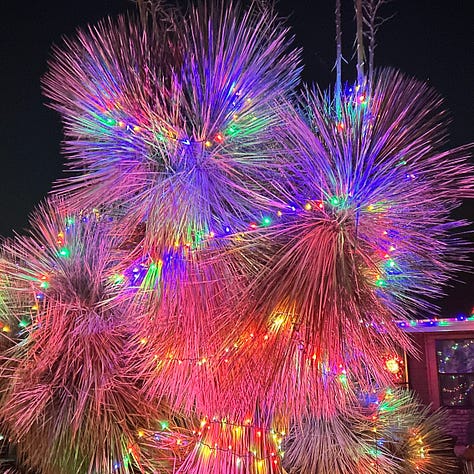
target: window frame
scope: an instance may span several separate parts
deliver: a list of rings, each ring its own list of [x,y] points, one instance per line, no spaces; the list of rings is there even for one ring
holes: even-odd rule
[[[450,341],[455,342],[469,340],[474,340],[474,333],[470,332],[467,332],[463,334],[451,334],[447,332],[443,334],[438,334],[432,338],[434,353],[436,372],[436,379],[438,390],[438,406],[444,409],[473,410],[474,408],[474,403],[467,405],[451,405],[443,404],[443,387],[441,379],[441,376],[448,376],[453,375],[457,376],[461,375],[470,376],[474,379],[474,372],[440,372],[440,368],[437,343],[443,341]]]

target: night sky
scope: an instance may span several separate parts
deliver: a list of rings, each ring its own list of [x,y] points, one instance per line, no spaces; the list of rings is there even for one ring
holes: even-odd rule
[[[1,168],[0,195],[2,206],[0,221],[0,236],[10,236],[14,231],[21,232],[27,225],[28,213],[50,191],[53,181],[61,176],[64,159],[61,155],[61,125],[57,114],[46,107],[41,93],[40,78],[45,73],[52,44],[60,43],[62,35],[70,35],[77,27],[92,23],[108,15],[114,15],[135,8],[129,0],[40,1],[34,0],[5,2],[1,9],[0,50],[0,79],[2,98],[0,121],[0,158]],[[379,33],[376,60],[377,66],[392,66],[420,79],[429,81],[445,98],[452,117],[450,147],[473,141],[473,49],[471,0],[398,0],[390,3],[385,9],[387,16],[395,12],[394,18],[384,25]],[[304,81],[317,83],[325,89],[334,79],[332,69],[335,57],[334,26],[333,10],[335,1],[330,0],[282,0],[276,5],[279,11],[293,28],[297,44],[304,48]],[[460,312],[469,312],[474,305],[474,278],[472,272],[459,275],[461,282],[454,282],[446,297],[440,301],[443,316],[453,316]],[[345,58],[351,61],[351,48],[354,30],[350,0],[343,0],[343,29]],[[456,217],[474,219],[474,207],[471,201],[465,204],[456,213]],[[345,79],[352,80],[354,76],[353,62],[345,70]]]

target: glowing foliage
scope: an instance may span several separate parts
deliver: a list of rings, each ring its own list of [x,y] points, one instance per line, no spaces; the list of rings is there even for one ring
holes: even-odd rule
[[[453,472],[455,460],[450,450],[449,439],[442,432],[443,413],[439,412],[434,413],[419,403],[412,393],[402,389],[395,390],[387,389],[361,398],[358,404],[348,406],[344,415],[330,418],[309,418],[301,424],[295,424],[283,444],[285,455],[283,464],[288,474],[334,474],[411,474],[420,473],[447,474]]]
[[[10,380],[2,394],[1,418],[13,443],[18,443],[17,452],[27,466],[45,473],[86,473],[92,471],[129,473],[134,465],[153,465],[142,460],[139,447],[135,447],[128,463],[120,462],[117,469],[113,466],[129,454],[129,446],[135,446],[136,426],[149,426],[154,417],[158,417],[161,409],[141,396],[139,388],[131,383],[133,361],[126,349],[130,334],[126,300],[112,280],[116,264],[122,260],[123,254],[117,250],[119,243],[110,232],[111,222],[92,216],[67,226],[63,216],[48,205],[41,207],[31,220],[32,234],[6,243],[5,248],[9,259],[2,262],[2,291],[7,292],[13,301],[37,301],[28,314],[34,328],[26,333],[21,343],[9,350],[7,362],[1,367],[1,378]],[[12,304],[9,309],[12,318],[17,318],[19,330],[28,325],[23,304]],[[62,240],[69,248],[67,260],[58,251],[57,235],[65,228]]]
[[[62,48],[55,50],[55,58],[44,80],[46,94],[64,121],[70,167],[81,174],[62,183],[61,190],[80,210],[101,203],[116,207],[121,206],[128,232],[132,231],[140,221],[146,220],[145,241],[151,246],[199,244],[198,234],[219,231],[228,225],[234,227],[253,218],[257,210],[268,208],[279,193],[277,178],[285,164],[274,161],[277,144],[273,132],[283,126],[274,110],[276,103],[291,94],[299,79],[298,52],[291,49],[288,33],[271,10],[261,8],[255,1],[246,12],[230,2],[224,6],[210,3],[191,10],[186,17],[162,8],[150,11],[146,24],[134,17],[104,21],[97,26],[80,32]],[[158,21],[164,26],[155,28]]]
[[[209,2],[184,14],[151,2],[140,2],[141,14],[107,20],[80,32],[56,50],[44,83],[46,94],[63,119],[69,168],[76,174],[58,183],[56,191],[65,201],[52,200],[33,215],[31,235],[4,242],[0,264],[0,421],[25,467],[43,474],[135,473],[252,474],[373,474],[448,473],[438,415],[429,416],[409,394],[377,391],[403,375],[403,360],[393,355],[412,347],[403,330],[410,315],[434,309],[431,300],[463,262],[464,244],[451,232],[465,225],[449,218],[461,198],[473,196],[473,170],[467,163],[468,146],[445,151],[446,126],[439,96],[426,85],[388,69],[332,98],[309,90],[297,101],[294,92],[299,80],[299,53],[292,49],[287,30],[263,2],[255,1],[245,10],[230,2]]]
[[[203,420],[200,427],[199,438],[195,448],[181,468],[177,473],[201,474],[199,473],[219,474],[224,472],[228,474],[235,474],[244,472],[250,474],[284,474],[281,464],[281,452],[280,448],[281,438],[274,430],[267,430],[260,426],[254,426],[249,423],[241,425],[232,423],[225,420]]]
[[[258,367],[263,376],[253,389],[271,407],[291,398],[296,417],[304,417],[308,404],[310,413],[341,409],[332,402],[324,404],[317,395],[307,400],[306,393],[327,393],[330,400],[346,402],[335,395],[329,381],[319,373],[317,364],[310,365],[312,356],[328,366],[332,375],[340,366],[346,370],[350,388],[369,389],[375,383],[382,386],[390,382],[379,363],[380,354],[395,352],[395,345],[410,351],[410,343],[392,322],[394,315],[401,318],[433,310],[431,298],[439,294],[450,275],[462,265],[465,255],[463,244],[452,232],[466,224],[450,220],[450,211],[459,204],[459,198],[473,196],[472,167],[467,163],[468,147],[445,151],[441,147],[446,135],[446,124],[438,95],[426,85],[390,69],[378,73],[365,95],[365,106],[361,108],[358,100],[361,90],[342,94],[340,117],[329,98],[309,91],[301,102],[302,116],[288,107],[281,109],[281,120],[289,124],[283,137],[293,158],[293,214],[282,214],[278,224],[241,237],[235,246],[246,256],[241,262],[246,272],[255,275],[252,284],[247,288],[240,313],[242,324],[265,331],[272,313],[283,310],[290,315],[291,326],[277,334],[275,343],[249,348],[249,367]],[[343,121],[343,132],[336,124]]]

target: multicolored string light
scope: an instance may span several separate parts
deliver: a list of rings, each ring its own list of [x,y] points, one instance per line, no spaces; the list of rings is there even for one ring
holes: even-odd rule
[[[469,147],[445,150],[446,125],[440,97],[427,85],[387,69],[332,96],[307,89],[297,98],[300,53],[293,48],[287,29],[264,3],[255,1],[248,7],[210,1],[184,14],[151,2],[141,2],[141,16],[128,15],[81,31],[56,50],[44,83],[46,95],[63,120],[69,169],[76,173],[56,185],[57,199],[39,208],[31,221],[31,235],[3,243],[0,265],[0,384],[0,420],[26,466],[44,474],[97,472],[127,474],[143,472],[211,474],[392,473],[444,473],[445,458],[435,451],[446,444],[436,415],[432,418],[408,394],[379,390],[400,376],[403,361],[396,353],[413,349],[406,328],[444,326],[437,320],[408,322],[413,314],[434,314],[431,300],[463,262],[465,245],[454,234],[466,223],[452,221],[449,213],[474,192],[473,170],[467,161]]]

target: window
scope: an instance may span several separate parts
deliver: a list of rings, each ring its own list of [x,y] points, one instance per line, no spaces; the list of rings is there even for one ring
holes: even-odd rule
[[[438,375],[440,390],[440,400],[442,406],[451,407],[455,407],[474,408],[474,339],[454,339],[450,340],[436,340],[436,349],[438,365]]]

